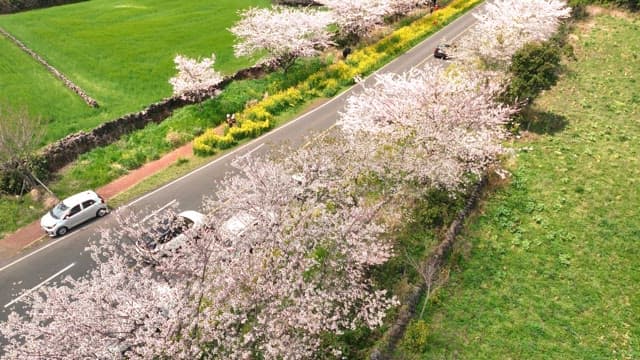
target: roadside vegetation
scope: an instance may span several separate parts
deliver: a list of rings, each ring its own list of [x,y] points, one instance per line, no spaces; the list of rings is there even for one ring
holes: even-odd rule
[[[506,88],[499,76],[510,69],[511,59],[526,43],[548,41],[571,11],[563,1],[506,1],[480,11],[478,23],[468,31],[467,45],[486,40],[481,48],[468,47],[471,57],[452,72],[421,68],[403,74],[377,74],[376,82],[346,100],[334,133],[318,137],[302,148],[276,150],[267,158],[246,157],[232,163],[237,172],[217,184],[216,197],[205,201],[205,224],[190,231],[176,251],[142,242],[149,227],[134,217],[119,217],[120,225],[108,231],[90,248],[96,267],[88,277],[39,288],[38,295],[25,299],[29,310],[24,316],[13,314],[0,327],[0,334],[11,341],[6,350],[9,357],[37,354],[41,357],[121,355],[128,358],[170,357],[193,358],[370,358],[381,349],[383,357],[395,348],[395,334],[387,345],[376,346],[396,318],[406,320],[407,294],[419,294],[426,283],[427,293],[434,302],[442,291],[433,293],[430,271],[441,271],[440,263],[425,262],[443,252],[433,251],[448,223],[465,200],[465,193],[506,152],[501,144],[517,107],[495,101]],[[376,44],[358,49],[344,61],[331,62],[297,85],[255,101],[238,112],[238,126],[206,131],[193,144],[207,155],[273,126],[279,115],[308,101],[307,96],[328,96],[323,90],[340,91],[359,75],[366,75],[386,61],[388,54],[403,50],[417,36],[411,27],[400,29]],[[421,319],[410,326],[401,351],[417,351],[420,358],[430,336],[429,324]],[[461,0],[421,23],[421,35],[435,30],[444,13],[454,18],[478,2]],[[539,244],[525,243],[520,219],[506,219],[505,225],[515,235],[512,245],[528,249]],[[536,95],[555,81],[551,70],[539,85],[532,94]],[[521,65],[544,55],[536,50],[523,55]],[[571,265],[574,258],[561,254],[561,263]],[[463,254],[451,264],[464,264]],[[533,203],[531,212],[545,210]],[[544,224],[545,218],[535,218],[535,224]],[[426,316],[434,313],[425,304]]]
[[[515,155],[507,161],[511,175],[505,182],[495,181],[477,218],[469,221],[469,228],[450,258],[449,268],[442,271],[449,283],[431,295],[424,317],[413,321],[395,356],[399,359],[503,359],[507,358],[582,359],[635,359],[640,357],[640,275],[636,269],[640,268],[640,191],[640,95],[638,91],[640,80],[640,19],[637,14],[593,8],[601,14],[585,19],[569,38],[575,50],[575,60],[567,58],[565,74],[554,88],[542,95],[524,115],[522,138],[513,144]]]

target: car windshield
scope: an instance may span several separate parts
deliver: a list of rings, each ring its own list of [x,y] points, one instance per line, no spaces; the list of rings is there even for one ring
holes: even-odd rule
[[[183,217],[177,217],[171,220],[166,219],[159,223],[142,236],[142,238],[147,248],[154,249],[158,244],[162,244],[168,242],[184,232],[193,225],[193,221],[190,220]]]
[[[50,212],[51,216],[56,219],[60,219],[70,207],[66,206],[63,202],[61,202],[55,206]]]

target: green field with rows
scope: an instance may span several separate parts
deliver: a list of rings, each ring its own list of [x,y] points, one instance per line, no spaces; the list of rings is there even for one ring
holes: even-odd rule
[[[213,1],[195,0],[189,1],[145,0],[127,1],[94,0],[74,4],[0,16],[0,26],[17,38],[78,85],[101,105],[99,109],[91,109],[71,92],[62,87],[59,81],[4,37],[0,37],[0,50],[3,56],[0,60],[0,100],[14,106],[25,106],[32,114],[42,116],[49,124],[43,144],[79,130],[92,128],[99,124],[127,113],[138,111],[147,105],[173,94],[168,80],[176,73],[173,58],[178,54],[196,58],[215,54],[217,58],[216,69],[228,74],[252,64],[252,59],[238,59],[233,56],[233,36],[228,30],[238,19],[237,11],[252,6],[269,6],[269,0],[221,0]]]

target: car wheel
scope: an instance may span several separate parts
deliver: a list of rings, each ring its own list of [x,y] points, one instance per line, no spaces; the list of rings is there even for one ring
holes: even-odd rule
[[[68,231],[68,228],[63,226],[64,227],[59,228],[56,233],[57,236],[61,236],[65,235]]]
[[[101,208],[97,211],[96,215],[97,217],[101,217],[105,216],[108,212],[106,208]]]

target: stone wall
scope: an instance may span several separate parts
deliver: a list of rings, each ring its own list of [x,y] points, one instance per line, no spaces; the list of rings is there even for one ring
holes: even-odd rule
[[[36,53],[25,45],[19,40],[9,33],[2,28],[0,28],[0,33],[2,34],[13,42],[21,49],[28,54],[33,58],[40,63],[52,74],[57,78],[62,81],[65,86],[74,92],[82,98],[89,106],[94,107],[98,107],[97,101],[84,92],[84,90],[79,87],[58,70],[52,66],[43,58]]]
[[[465,221],[477,204],[489,179],[484,175],[474,188],[464,207],[450,225],[443,239],[437,247],[421,265],[421,269],[432,269],[433,273],[437,273],[441,269],[445,262],[448,255],[454,246],[457,235],[463,230]],[[400,309],[397,318],[385,335],[384,340],[371,352],[370,360],[388,360],[392,359],[392,355],[398,343],[402,338],[408,324],[415,316],[416,309],[427,287],[424,281],[420,286],[415,289],[408,297]]]
[[[187,94],[180,97],[174,96],[150,105],[140,112],[125,115],[116,119],[102,124],[90,131],[81,131],[70,135],[48,146],[42,151],[41,155],[45,160],[48,171],[54,172],[75,160],[78,156],[95,148],[110,144],[118,140],[124,135],[143,128],[151,122],[159,123],[168,118],[175,110],[187,105],[199,103],[215,96],[233,81],[259,78],[274,70],[276,65],[266,63],[240,70],[232,76],[227,77],[220,83],[206,90]]]

